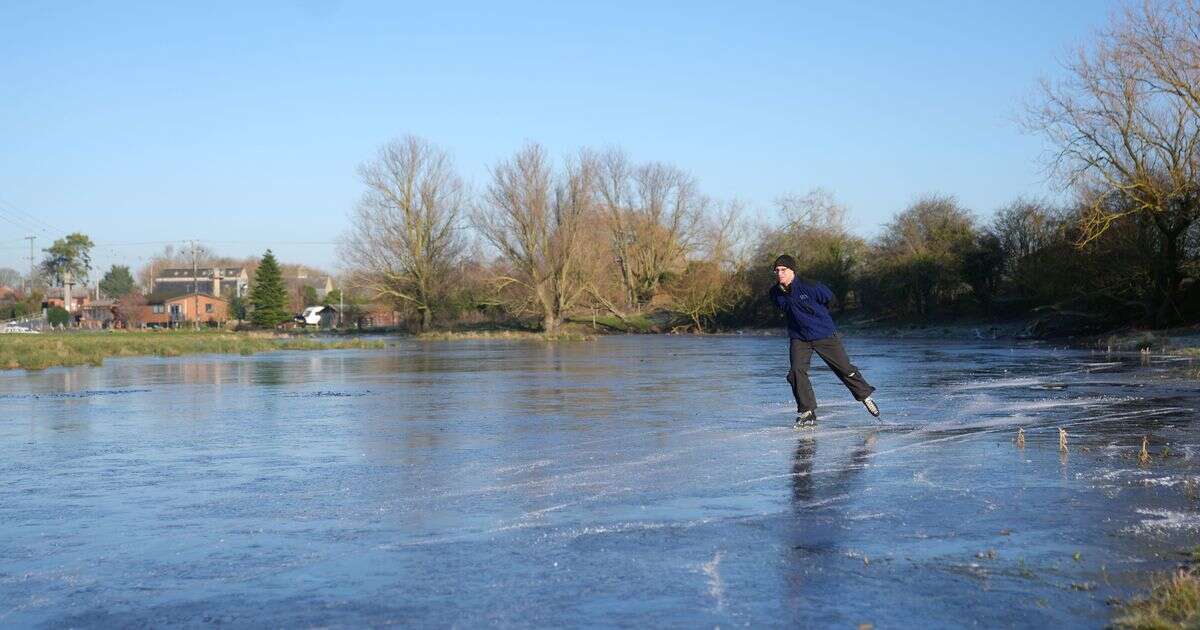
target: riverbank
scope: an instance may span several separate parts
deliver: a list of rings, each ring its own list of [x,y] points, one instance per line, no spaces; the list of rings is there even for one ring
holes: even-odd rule
[[[296,337],[259,332],[162,331],[144,332],[107,331],[103,332],[65,332],[34,335],[0,335],[0,369],[39,370],[57,366],[102,365],[104,358],[134,356],[180,356],[186,354],[236,354],[243,355],[282,350],[315,350],[361,348],[383,348],[384,342],[377,340],[355,339],[324,340],[312,337]]]

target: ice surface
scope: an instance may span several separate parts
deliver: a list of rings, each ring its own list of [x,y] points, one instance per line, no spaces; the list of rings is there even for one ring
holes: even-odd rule
[[[0,626],[324,625],[551,626],[597,625],[912,626],[1097,627],[1110,617],[1106,598],[1131,595],[1149,570],[1171,568],[1200,531],[1196,499],[1196,386],[1175,376],[1175,363],[1028,347],[849,338],[849,354],[875,386],[885,422],[877,424],[822,365],[812,371],[821,409],[817,430],[792,430],[792,401],[785,382],[786,340],[773,338],[640,336],[561,344],[399,341],[386,351],[339,351],[231,357],[109,359],[104,366],[0,374]],[[1137,457],[1143,435],[1150,436],[1152,460],[1142,467]],[[1058,451],[1058,427],[1068,430],[1069,452]],[[1025,429],[1026,447],[1012,443],[1018,427]]]

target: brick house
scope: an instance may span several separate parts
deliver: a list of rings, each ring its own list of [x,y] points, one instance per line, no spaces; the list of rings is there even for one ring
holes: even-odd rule
[[[389,306],[384,304],[371,303],[364,306],[357,320],[357,324],[359,328],[392,328],[400,326],[403,322],[402,315]]]
[[[229,304],[226,299],[203,293],[170,294],[161,292],[146,296],[146,304],[139,309],[141,322],[149,326],[174,326],[184,323],[197,322],[206,323],[211,322],[221,324],[229,320]]]
[[[85,306],[81,307],[74,317],[76,323],[82,328],[97,329],[109,328],[113,325],[116,314],[116,300],[94,300]]]
[[[66,290],[62,287],[51,287],[46,289],[42,304],[42,308],[50,308],[54,307],[63,308],[68,311],[73,313],[77,313],[92,303],[91,291],[84,287],[72,288],[70,299],[71,303],[68,307],[65,300]]]

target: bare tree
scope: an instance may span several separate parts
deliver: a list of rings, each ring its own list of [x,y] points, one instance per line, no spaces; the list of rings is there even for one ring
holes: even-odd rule
[[[816,230],[830,232],[845,232],[846,207],[828,191],[822,188],[815,188],[803,195],[799,195],[791,193],[783,195],[776,199],[776,206],[788,229],[795,231],[799,230],[808,231]]]
[[[705,321],[714,319],[718,314],[743,296],[743,287],[734,282],[738,274],[744,272],[749,261],[748,238],[749,232],[741,204],[736,201],[723,204],[712,216],[705,219],[700,230],[694,258],[690,260],[682,273],[675,275],[666,285],[672,299],[671,310],[688,318],[689,326],[703,333]]]
[[[351,216],[351,227],[343,242],[344,257],[356,268],[355,284],[398,306],[415,308],[419,314],[421,329],[428,329],[446,276],[461,251],[460,224],[466,202],[465,185],[456,172],[449,156],[435,145],[415,136],[406,136],[381,147],[375,160],[359,167],[359,175],[367,189]]]
[[[710,201],[700,194],[696,180],[675,166],[656,162],[634,166],[620,150],[610,149],[599,158],[599,173],[596,179],[600,202],[607,217],[613,249],[627,294],[626,299],[629,308],[640,308],[654,297],[667,273],[673,270],[681,270],[686,263],[686,255],[693,244],[697,229]]]
[[[1145,0],[1139,4],[1128,5],[1117,27],[1106,34],[1144,67],[1145,72],[1141,79],[1158,91],[1171,95],[1182,100],[1195,116],[1200,116],[1200,3],[1195,0],[1178,0],[1154,1]]]
[[[1157,233],[1157,257],[1160,263],[1153,279],[1157,323],[1163,323],[1178,313],[1176,304],[1182,275],[1180,267],[1183,239],[1200,214],[1200,73],[1200,8],[1193,0],[1172,0],[1131,6],[1107,29],[1099,33],[1091,46],[1080,49],[1066,68],[1068,76],[1060,82],[1043,81],[1041,103],[1030,110],[1026,125],[1048,138],[1055,149],[1051,166],[1079,195],[1086,208],[1082,215],[1079,246],[1089,244],[1125,217],[1141,217],[1152,224]]]
[[[1055,235],[1057,227],[1056,216],[1053,210],[1041,202],[1022,199],[1018,199],[998,210],[992,223],[992,230],[999,238],[1007,260],[1014,263],[1029,256],[1051,242]]]
[[[146,299],[142,294],[135,291],[116,297],[114,318],[124,327],[131,328],[140,328],[144,323],[143,319],[145,311]]]
[[[789,253],[797,259],[799,275],[823,281],[833,291],[841,308],[845,305],[853,282],[853,277],[861,261],[865,244],[862,239],[850,234],[845,224],[847,211],[844,205],[825,189],[816,188],[803,195],[787,194],[776,199],[776,208],[783,220],[783,226],[763,230],[757,259],[768,262],[781,253]]]
[[[532,142],[492,169],[491,180],[482,202],[473,215],[474,223],[482,236],[499,251],[505,271],[499,278],[499,289],[514,292],[528,301],[540,313],[544,331],[552,333],[556,331],[588,287],[587,266],[581,255],[586,237],[583,228],[588,217],[594,210],[596,166],[594,158],[587,153],[567,162],[562,172],[556,175],[543,147]]]
[[[16,288],[21,287],[24,281],[24,278],[20,272],[10,268],[5,267],[0,269],[0,287],[5,287]]]

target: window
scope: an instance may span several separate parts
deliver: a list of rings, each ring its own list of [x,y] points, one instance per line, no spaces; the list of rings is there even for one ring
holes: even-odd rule
[[[165,312],[165,308],[163,304],[155,304],[152,308],[153,313],[160,314]]]
[[[205,306],[205,312],[208,313],[212,313],[213,311],[213,304],[211,303],[206,303]]]

